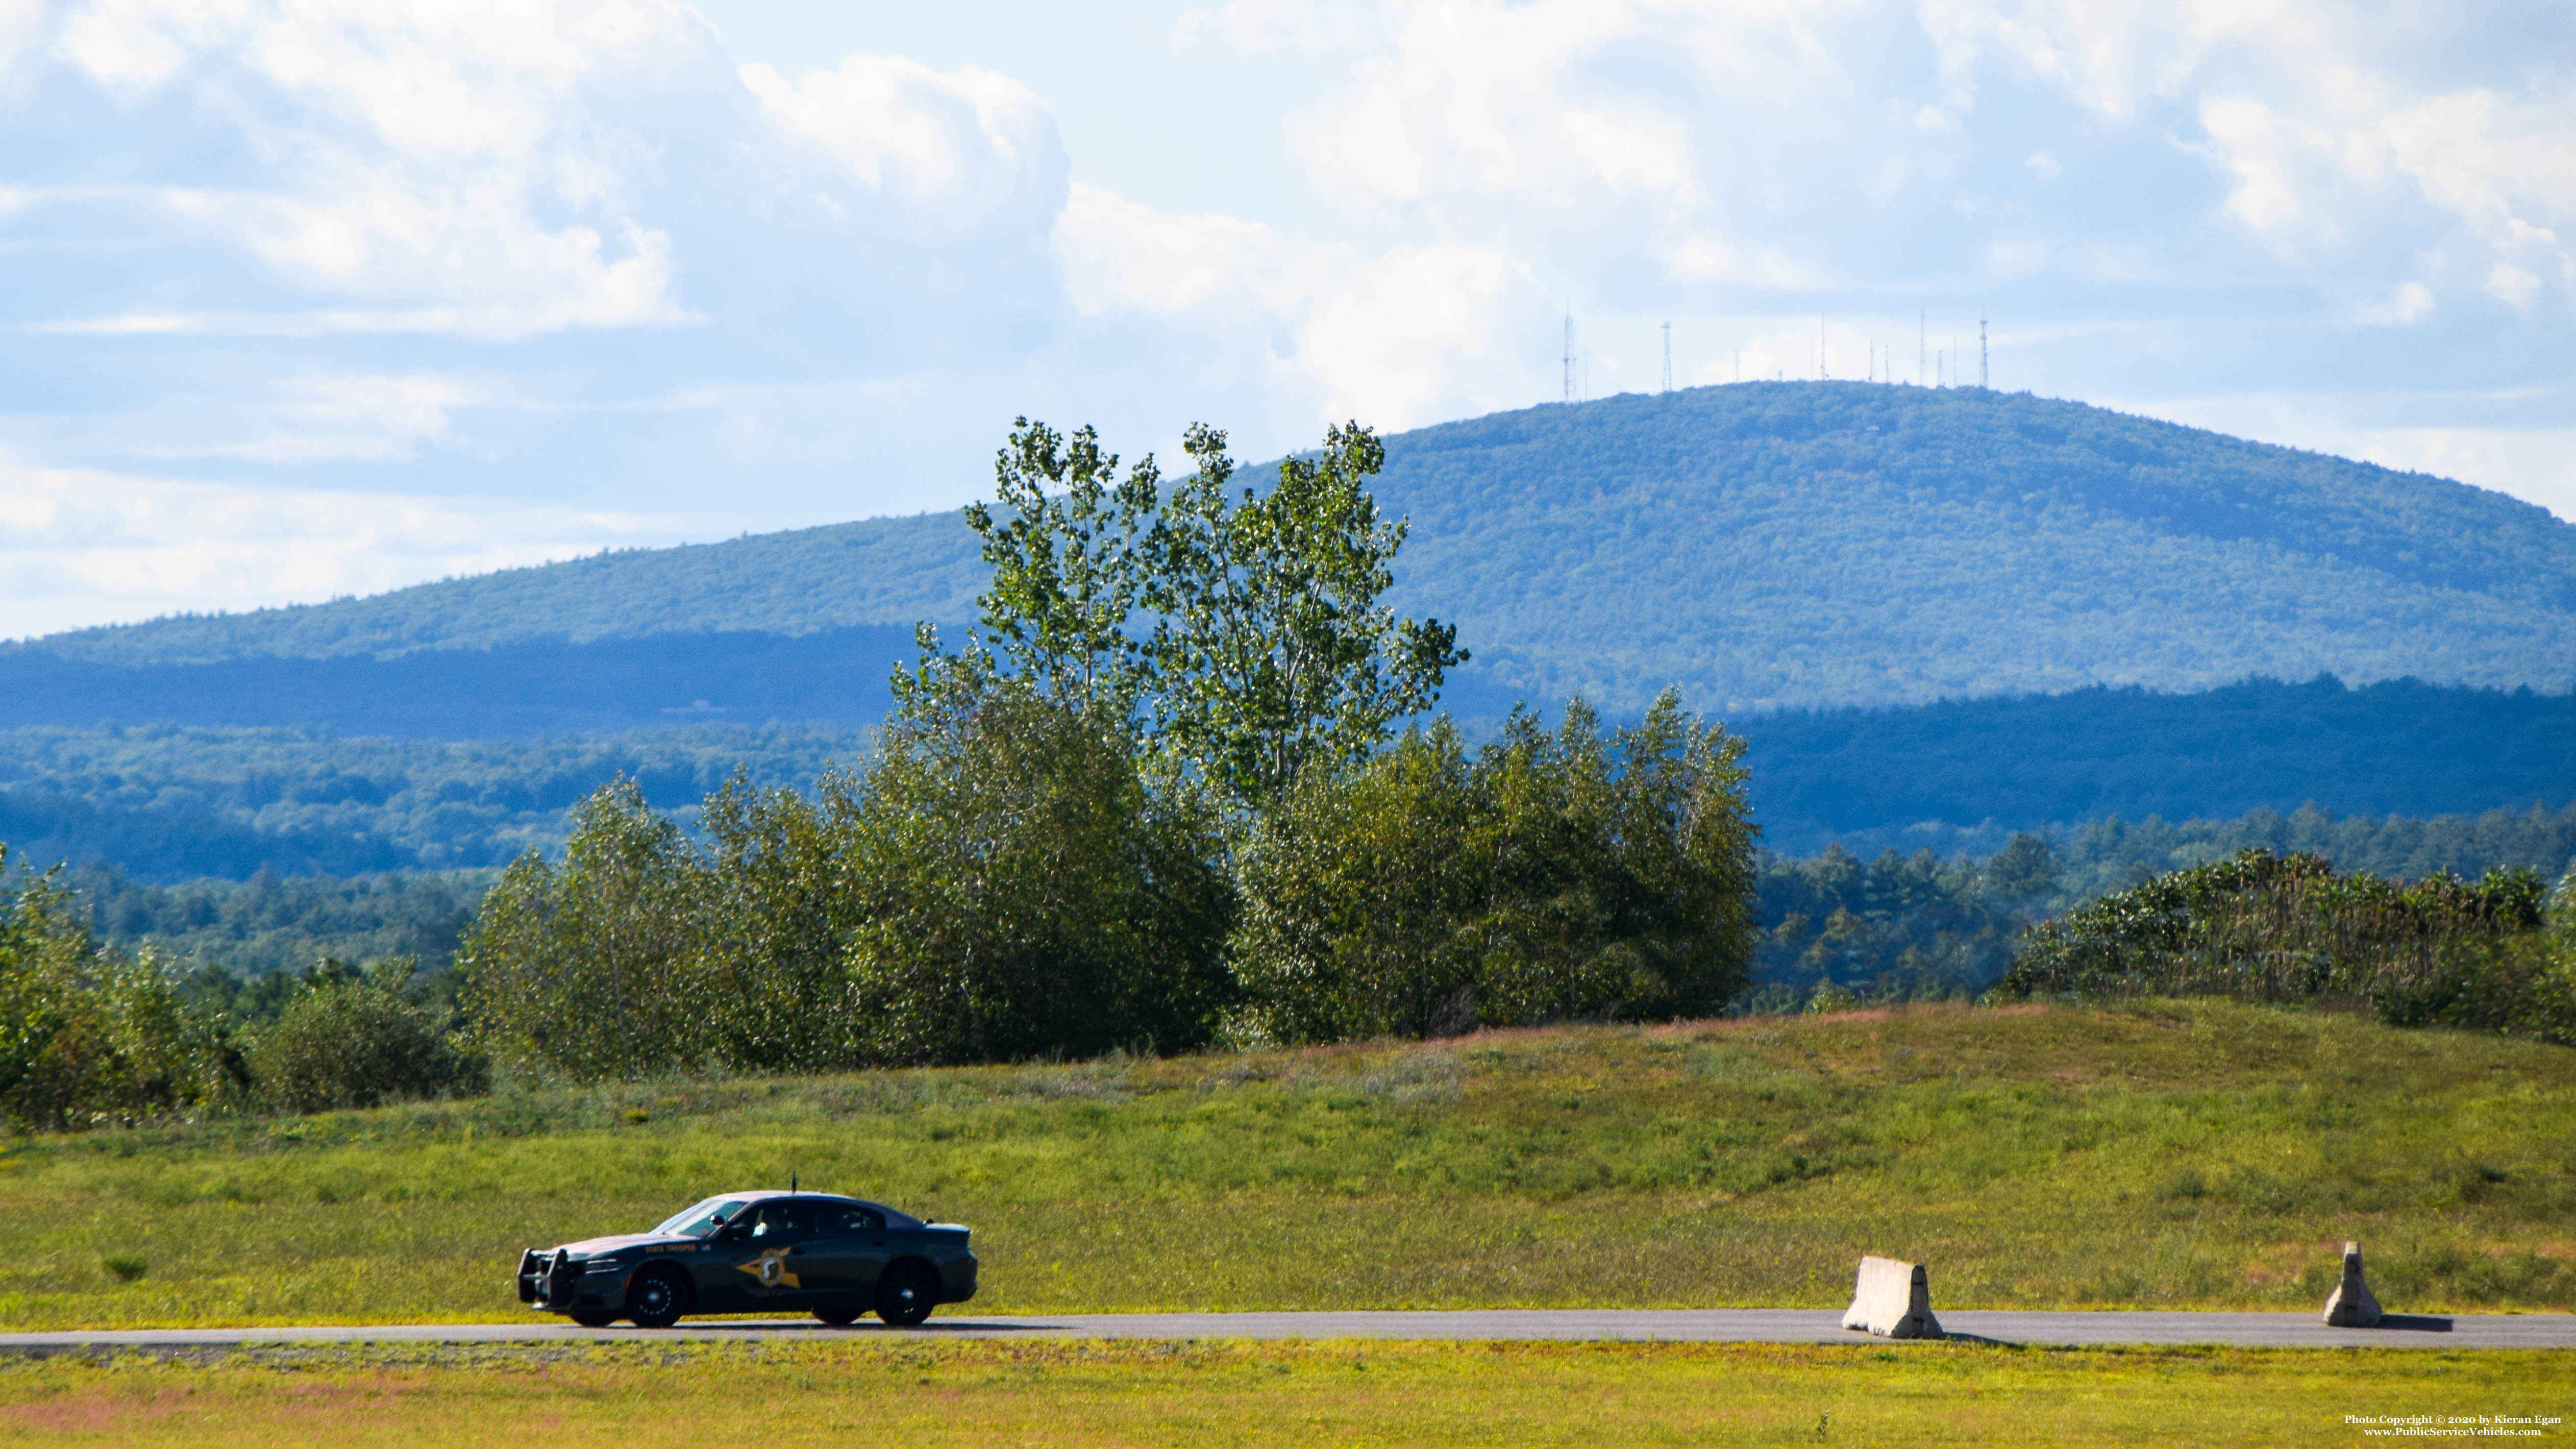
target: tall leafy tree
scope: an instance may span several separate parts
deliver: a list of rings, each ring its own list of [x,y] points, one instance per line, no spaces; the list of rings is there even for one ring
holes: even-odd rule
[[[1452,625],[1403,619],[1381,602],[1409,524],[1382,516],[1365,483],[1384,466],[1384,446],[1371,430],[1355,422],[1331,428],[1318,455],[1286,458],[1270,491],[1235,487],[1224,432],[1194,424],[1184,441],[1195,468],[1166,498],[1152,533],[1146,600],[1159,616],[1152,638],[1157,730],[1239,799],[1257,807],[1279,799],[1312,763],[1355,764],[1387,739],[1392,723],[1434,704],[1446,670],[1468,660]]]
[[[1068,436],[1023,416],[996,457],[994,500],[969,504],[964,515],[994,576],[980,600],[984,634],[968,650],[997,652],[1006,667],[1061,704],[1125,720],[1152,673],[1140,638],[1129,629],[1149,563],[1141,548],[1160,498],[1159,470],[1150,453],[1120,476],[1118,455],[1102,451],[1095,429],[1085,427]],[[897,682],[899,691],[919,686],[917,680]]]
[[[1268,491],[1238,485],[1223,431],[1195,424],[1184,438],[1194,471],[1167,490],[1150,454],[1123,472],[1089,427],[1067,436],[1022,417],[996,460],[996,498],[965,510],[993,574],[978,632],[952,655],[924,625],[921,664],[895,677],[899,711],[928,719],[947,707],[942,698],[982,698],[984,676],[1016,676],[1049,699],[1138,731],[1236,801],[1259,809],[1275,801],[1312,762],[1353,763],[1387,740],[1394,722],[1434,704],[1446,671],[1467,659],[1452,625],[1398,618],[1383,602],[1408,525],[1381,515],[1365,484],[1384,464],[1383,444],[1357,422],[1330,429],[1319,453],[1285,459]]]

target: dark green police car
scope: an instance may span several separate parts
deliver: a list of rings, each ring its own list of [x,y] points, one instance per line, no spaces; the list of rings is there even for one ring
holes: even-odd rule
[[[725,1194],[698,1202],[646,1233],[604,1237],[522,1252],[517,1279],[519,1299],[588,1327],[603,1327],[623,1317],[644,1328],[667,1328],[685,1314],[810,1312],[827,1325],[846,1326],[871,1309],[890,1326],[922,1323],[937,1304],[968,1301],[976,1292],[978,1261],[969,1249],[970,1229],[955,1224],[929,1224],[878,1203],[827,1194],[760,1191]]]

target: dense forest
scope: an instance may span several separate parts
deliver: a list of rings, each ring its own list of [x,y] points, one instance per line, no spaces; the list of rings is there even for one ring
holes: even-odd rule
[[[1784,713],[1729,722],[1746,744],[1754,815],[1772,852],[1809,857],[1835,841],[1856,852],[1985,856],[2029,830],[2080,853],[2106,830],[2129,843],[2104,850],[2097,890],[2137,863],[2184,864],[2249,845],[2318,852],[2349,866],[2415,877],[2446,866],[2474,873],[2497,863],[2554,869],[2566,859],[2565,827],[2530,825],[2528,811],[2576,809],[2576,696],[2430,687],[2402,680],[2350,690],[2330,679],[2295,685],[2256,681],[2186,696],[2110,689],[1888,709]],[[29,728],[0,731],[0,838],[17,842],[22,860],[112,861],[139,882],[500,865],[530,842],[559,849],[568,806],[621,772],[682,818],[738,764],[762,784],[811,784],[829,761],[864,757],[872,733],[845,725],[752,726],[694,722],[613,734],[452,742],[243,727]],[[871,679],[885,698],[882,668],[848,661],[843,679]]]
[[[2564,692],[2576,679],[2576,526],[2497,493],[2026,395],[1843,383],[1760,383],[1526,409],[1394,436],[1375,495],[1414,529],[1392,605],[1454,620],[1475,646],[1472,715],[1583,692],[1613,716],[1632,715],[1668,685],[1730,719],[1776,708],[1883,704],[2127,684],[2190,691],[2248,677],[2424,680]],[[953,513],[776,534],[699,547],[613,554],[308,607],[73,632],[14,647],[17,655],[118,666],[395,656],[422,650],[466,650],[507,674],[529,658],[491,649],[727,632],[783,634],[967,620],[982,579],[974,537]],[[81,682],[125,719],[194,719],[188,689],[242,692],[249,676],[213,673]],[[762,688],[793,698],[803,686],[774,680],[729,699],[674,686],[649,706],[750,708]],[[632,690],[610,684],[599,707],[627,708]],[[677,647],[673,680],[699,657]]]
[[[1945,701],[1917,708],[1791,712],[1737,721],[1750,746],[1757,811],[1774,849],[1813,851],[1829,838],[1898,843],[1910,827],[1918,843],[1946,846],[1922,826],[1989,827],[1957,845],[1991,850],[1996,834],[2108,818],[2230,818],[2258,810],[2292,812],[2310,804],[2338,814],[2420,817],[2576,801],[2576,695],[2433,687],[2407,679],[2354,688],[2322,678],[2301,684],[2254,680],[2186,695],[2100,687],[2056,695]]]
[[[740,768],[759,784],[809,783],[831,759],[856,759],[869,747],[867,734],[836,727],[695,725],[620,735],[460,742],[336,736],[301,730],[226,727],[38,728],[0,732],[0,832],[22,864],[107,860],[138,881],[169,883],[207,877],[242,879],[258,874],[347,876],[390,870],[498,866],[532,844],[560,847],[570,806],[621,773],[655,804],[690,816],[701,798]]]

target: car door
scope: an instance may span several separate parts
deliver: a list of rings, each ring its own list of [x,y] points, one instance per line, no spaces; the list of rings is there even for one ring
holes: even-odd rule
[[[822,1201],[815,1204],[815,1230],[808,1254],[815,1264],[808,1280],[822,1294],[856,1300],[863,1305],[872,1303],[878,1276],[887,1258],[887,1234],[884,1216],[872,1208],[850,1202]]]
[[[813,1266],[814,1205],[809,1199],[770,1199],[754,1205],[741,1223],[742,1231],[720,1246],[719,1256],[732,1269],[745,1311],[800,1311],[822,1296],[806,1279]]]

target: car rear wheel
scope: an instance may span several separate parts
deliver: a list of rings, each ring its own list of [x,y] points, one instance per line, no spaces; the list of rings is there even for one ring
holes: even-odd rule
[[[826,1325],[836,1327],[845,1327],[856,1321],[865,1311],[857,1300],[818,1305],[812,1309],[813,1316]]]
[[[664,1329],[673,1326],[687,1309],[687,1290],[676,1274],[667,1269],[649,1269],[637,1275],[629,1291],[628,1315],[639,1328]]]
[[[907,1327],[918,1325],[929,1316],[936,1301],[938,1283],[926,1266],[916,1262],[893,1264],[879,1280],[874,1309],[880,1319],[890,1326]]]
[[[569,1314],[570,1319],[579,1326],[593,1329],[606,1328],[615,1323],[619,1315],[612,1310],[598,1309],[576,1309]]]

